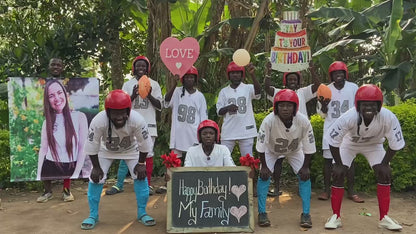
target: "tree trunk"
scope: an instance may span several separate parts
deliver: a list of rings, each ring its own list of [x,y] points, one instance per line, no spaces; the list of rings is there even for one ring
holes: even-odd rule
[[[245,42],[244,47],[249,52],[255,39],[259,30],[259,26],[260,22],[264,17],[266,15],[268,6],[269,4],[269,0],[263,0],[258,10],[255,18],[253,22],[252,27]]]
[[[124,82],[123,76],[122,65],[121,46],[118,29],[115,29],[111,30],[111,37],[112,39],[109,45],[109,48],[111,56],[111,73],[112,85],[113,89],[121,89]]]

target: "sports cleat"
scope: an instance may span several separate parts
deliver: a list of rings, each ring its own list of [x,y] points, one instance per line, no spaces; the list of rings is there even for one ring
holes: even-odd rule
[[[378,227],[381,228],[385,228],[389,230],[396,231],[402,230],[402,226],[395,220],[386,215],[385,215],[381,221],[379,221]]]
[[[300,226],[304,228],[312,228],[312,223],[310,214],[306,214],[302,213],[301,216]]]
[[[337,217],[337,214],[333,214],[327,221],[325,225],[325,228],[328,229],[336,229],[342,226],[341,219],[340,217]]]
[[[38,197],[37,200],[38,203],[45,203],[53,198],[53,196],[51,192],[47,192],[49,193],[45,193]]]
[[[64,192],[63,193],[62,197],[65,202],[70,202],[75,200],[75,199],[71,192],[68,193]]]

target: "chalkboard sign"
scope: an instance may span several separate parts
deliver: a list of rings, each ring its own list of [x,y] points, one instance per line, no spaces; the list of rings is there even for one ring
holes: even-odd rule
[[[247,167],[180,167],[178,168],[171,168],[171,179],[168,183],[168,196],[167,229],[167,233],[223,232],[254,232],[254,226],[253,207],[252,184],[252,179],[247,177],[251,169]]]

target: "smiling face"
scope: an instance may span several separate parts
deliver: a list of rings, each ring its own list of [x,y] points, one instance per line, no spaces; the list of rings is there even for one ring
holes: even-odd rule
[[[126,123],[127,120],[129,116],[128,109],[109,109],[109,117],[111,121],[117,129],[123,127]]]
[[[277,114],[280,118],[282,120],[289,120],[293,118],[294,113],[296,106],[296,104],[292,102],[283,101],[277,103]]]
[[[361,114],[366,121],[371,121],[378,112],[379,104],[379,102],[375,101],[360,101],[359,104],[359,109]]]
[[[215,144],[216,138],[216,131],[211,127],[204,127],[200,132],[200,136],[201,142],[205,145],[211,145]]]
[[[299,87],[299,79],[296,73],[291,73],[286,76],[286,87],[292,90],[297,90]]]
[[[52,58],[49,63],[48,70],[49,68],[49,72],[52,77],[60,77],[63,71],[63,63],[61,59],[56,58]]]
[[[58,83],[54,83],[50,85],[48,89],[48,98],[51,108],[55,110],[56,113],[62,113],[65,106],[67,102],[66,99],[66,93]]]
[[[142,60],[137,60],[134,64],[134,72],[136,76],[136,79],[140,79],[143,75],[147,75],[148,71],[148,66],[146,61]]]

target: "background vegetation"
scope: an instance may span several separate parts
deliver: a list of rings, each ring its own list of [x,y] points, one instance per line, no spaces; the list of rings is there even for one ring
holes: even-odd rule
[[[257,78],[263,83],[263,70],[284,10],[299,10],[304,29],[308,31],[308,40],[322,83],[328,80],[327,68],[334,60],[342,60],[348,65],[350,80],[359,84],[368,83],[379,83],[385,93],[385,104],[393,107],[403,125],[407,147],[416,141],[413,135],[414,121],[408,116],[399,113],[413,113],[406,108],[414,108],[412,102],[400,104],[406,100],[416,96],[415,68],[416,36],[416,3],[411,0],[259,0],[56,0],[5,0],[0,2],[0,97],[4,99],[0,115],[0,123],[7,136],[7,89],[4,83],[8,77],[45,77],[48,60],[52,57],[62,57],[66,65],[66,76],[100,77],[100,95],[105,96],[109,90],[120,88],[131,69],[131,62],[136,55],[145,54],[152,63],[151,77],[160,83],[164,93],[172,80],[159,57],[159,45],[166,37],[173,36],[179,38],[194,37],[200,42],[201,52],[196,65],[200,72],[199,88],[206,96],[210,118],[220,122],[215,113],[215,104],[219,90],[227,84],[225,69],[236,49],[245,48],[250,52],[252,61],[257,68]],[[398,154],[393,165],[395,178],[394,190],[408,189],[415,184],[414,172],[407,173],[406,166],[416,167],[412,148],[407,148]],[[163,110],[158,117],[159,131],[155,151],[157,156],[168,152],[170,111]],[[0,182],[9,187],[6,164],[8,158],[6,138],[0,142],[1,147],[0,164]],[[265,98],[253,104],[259,122],[271,106]],[[315,186],[322,184],[320,151],[313,162]],[[357,180],[359,190],[373,177],[364,163],[357,171],[369,173]],[[312,119],[319,148],[322,120],[313,115]],[[159,158],[155,156],[155,176],[164,173]],[[274,73],[272,79],[274,85],[281,87],[281,74]],[[311,80],[307,72],[303,72],[303,84],[309,84]],[[308,109],[313,113],[313,101]]]

